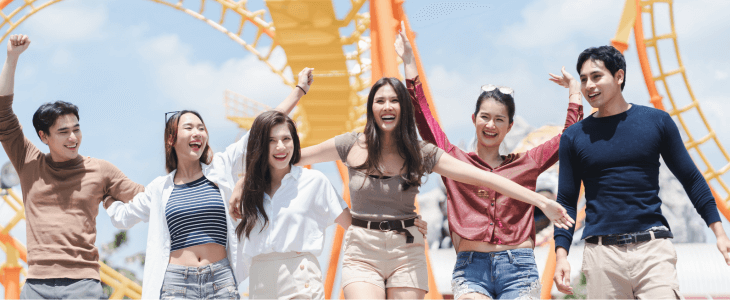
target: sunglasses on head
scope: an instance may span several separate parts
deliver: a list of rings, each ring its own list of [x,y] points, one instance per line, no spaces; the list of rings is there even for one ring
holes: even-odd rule
[[[486,92],[490,92],[496,89],[497,89],[503,94],[514,96],[514,90],[508,87],[501,86],[497,86],[492,84],[487,84],[489,85],[485,85],[481,86],[481,91]]]
[[[167,122],[169,120],[168,115],[170,115],[170,118],[179,113],[181,111],[172,111],[170,112],[166,112],[165,115],[165,122]]]

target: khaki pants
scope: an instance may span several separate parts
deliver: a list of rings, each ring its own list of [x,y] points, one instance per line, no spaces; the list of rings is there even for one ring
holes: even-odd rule
[[[584,252],[582,269],[587,279],[588,299],[684,299],[680,297],[676,268],[677,255],[670,239],[653,239],[649,241],[625,245],[606,245],[586,243]]]
[[[312,254],[308,252],[291,252],[287,253],[271,253],[258,255],[254,257],[250,268],[249,299],[324,299],[324,289],[321,271],[319,265],[317,258]]]

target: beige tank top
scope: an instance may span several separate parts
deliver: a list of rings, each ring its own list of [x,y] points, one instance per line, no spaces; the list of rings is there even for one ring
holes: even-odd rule
[[[402,190],[404,181],[399,175],[388,178],[378,178],[367,175],[364,170],[358,170],[351,167],[347,162],[347,157],[351,149],[358,139],[361,133],[353,133],[341,134],[335,138],[336,148],[341,159],[348,168],[351,205],[351,214],[356,218],[369,221],[396,220],[412,218],[417,216],[415,209],[415,198],[419,191],[418,187],[411,186],[406,192]],[[444,151],[430,143],[420,141],[420,147],[426,172],[430,174]]]

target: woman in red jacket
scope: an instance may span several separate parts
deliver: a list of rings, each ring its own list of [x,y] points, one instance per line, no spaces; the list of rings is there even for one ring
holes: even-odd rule
[[[534,295],[539,297],[540,283],[533,251],[535,241],[534,206],[498,193],[492,189],[459,182],[442,176],[448,195],[448,216],[449,228],[457,256],[457,260],[452,277],[452,287],[455,298],[490,299],[515,298]],[[498,174],[534,191],[538,176],[557,162],[560,134],[527,152],[504,155],[499,154],[499,146],[512,127],[515,111],[514,92],[511,88],[491,85],[482,86],[472,118],[477,137],[477,151],[468,153],[451,144],[431,112],[423,92],[411,46],[402,27],[395,44],[397,54],[404,60],[407,86],[415,111],[418,130],[423,140],[433,143],[452,156],[478,168]],[[552,81],[570,89],[570,100],[565,128],[582,119],[582,101],[580,93],[580,83],[563,70],[563,76],[552,75]]]

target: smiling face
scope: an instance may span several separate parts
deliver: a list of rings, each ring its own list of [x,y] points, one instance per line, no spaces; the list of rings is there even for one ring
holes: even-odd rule
[[[478,147],[484,147],[488,148],[495,147],[499,147],[508,132],[510,131],[513,124],[509,122],[509,116],[507,106],[491,98],[482,101],[478,114],[472,116],[473,122],[475,126],[478,143]]]
[[[605,66],[603,61],[590,59],[585,61],[580,71],[581,91],[591,106],[600,110],[616,100],[621,93],[621,85],[624,79],[624,70],[619,70],[613,75]]]
[[[292,135],[287,123],[280,123],[271,128],[269,136],[269,144],[268,159],[269,167],[273,170],[281,170],[290,168],[290,162],[294,153],[295,147]]]
[[[379,128],[384,132],[391,132],[398,127],[400,119],[400,114],[401,112],[399,99],[393,87],[389,84],[385,84],[377,90],[374,96],[372,107],[373,116],[377,126]]]
[[[204,123],[195,114],[189,113],[184,113],[179,119],[177,131],[177,139],[174,144],[174,150],[179,161],[196,161],[200,159],[203,154],[207,144],[208,136]]]
[[[42,141],[49,146],[51,158],[55,162],[62,162],[74,159],[78,156],[78,149],[81,143],[82,136],[78,119],[74,114],[66,114],[58,117],[53,125],[48,129],[50,134],[46,135],[44,131],[39,131],[39,135]]]

